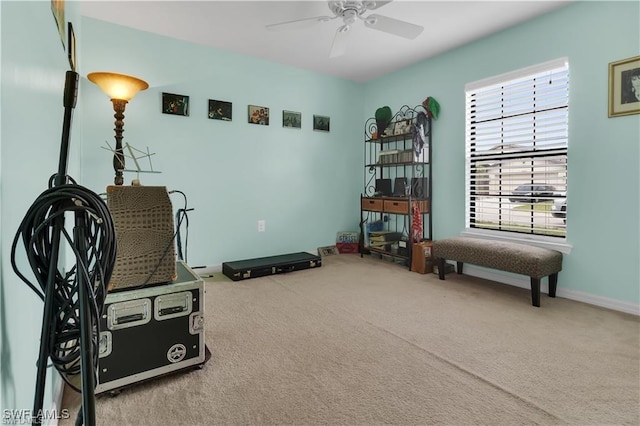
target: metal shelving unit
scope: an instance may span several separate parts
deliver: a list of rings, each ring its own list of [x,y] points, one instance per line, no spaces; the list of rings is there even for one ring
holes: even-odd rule
[[[397,111],[385,129],[378,129],[379,124],[373,117],[366,120],[364,132],[364,190],[361,195],[360,248],[361,256],[368,253],[410,266],[412,243],[432,239],[432,225],[431,202],[433,196],[432,189],[432,122],[423,106],[410,107],[406,105]]]

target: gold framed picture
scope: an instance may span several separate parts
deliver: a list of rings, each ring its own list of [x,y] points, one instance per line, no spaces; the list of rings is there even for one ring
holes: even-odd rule
[[[339,252],[337,248],[337,246],[325,246],[323,247],[319,247],[317,248],[318,254],[322,257],[339,254]]]
[[[634,114],[640,113],[640,56],[630,58],[610,63],[609,64],[609,93],[608,116],[611,117]]]

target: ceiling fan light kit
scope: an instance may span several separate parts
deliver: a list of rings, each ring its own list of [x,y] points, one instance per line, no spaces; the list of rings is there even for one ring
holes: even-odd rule
[[[358,16],[354,10],[347,10],[342,17],[345,25],[350,25],[354,23],[355,23],[356,19]]]
[[[365,27],[409,39],[414,39],[422,33],[424,27],[400,20],[381,15],[374,14],[367,16],[362,16],[368,11],[375,10],[385,5],[391,1],[328,1],[328,6],[334,16],[321,16],[268,25],[266,29],[275,30],[281,30],[302,28],[339,18],[343,20],[343,25],[337,28],[329,57],[335,57],[343,55],[346,51],[346,44],[347,40],[345,36],[350,30],[352,25],[358,20],[363,20]]]

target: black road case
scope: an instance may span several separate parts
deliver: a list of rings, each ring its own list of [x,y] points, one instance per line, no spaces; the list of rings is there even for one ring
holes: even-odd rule
[[[100,338],[98,366],[98,384],[94,393],[118,390],[131,384],[184,369],[197,367],[205,363],[204,321],[204,281],[181,260],[177,265],[177,279],[171,283],[127,291],[109,293],[105,300],[105,309],[100,321]]]
[[[321,267],[321,257],[304,252],[251,259],[222,263],[222,271],[224,275],[235,281],[301,270],[317,267]]]

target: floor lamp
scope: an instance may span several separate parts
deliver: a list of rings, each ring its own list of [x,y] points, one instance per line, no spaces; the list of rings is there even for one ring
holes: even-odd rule
[[[125,159],[122,145],[124,120],[124,113],[126,105],[138,92],[146,89],[150,86],[144,81],[135,77],[123,74],[108,72],[94,72],[87,75],[88,79],[100,87],[102,91],[108,95],[113,103],[115,123],[115,137],[116,143],[113,161],[113,167],[115,172],[114,185],[123,185],[123,172],[125,165]]]

